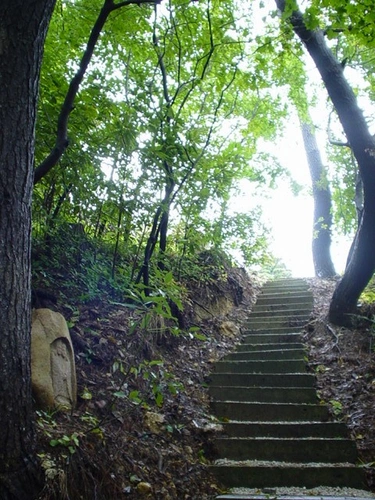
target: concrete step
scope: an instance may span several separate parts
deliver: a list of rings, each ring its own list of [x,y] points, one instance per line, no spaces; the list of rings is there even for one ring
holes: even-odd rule
[[[262,290],[271,288],[275,288],[275,287],[284,289],[297,288],[302,288],[309,289],[310,286],[305,280],[301,279],[296,279],[292,278],[288,280],[275,280],[266,282],[262,287]]]
[[[297,284],[293,286],[284,287],[284,286],[277,284],[275,284],[271,286],[264,286],[261,290],[259,294],[260,295],[266,294],[269,293],[285,293],[285,294],[294,292],[299,291],[303,293],[308,293],[312,294],[308,287],[304,284]]]
[[[255,304],[251,311],[251,314],[258,313],[272,313],[274,314],[278,312],[287,314],[291,311],[296,310],[301,311],[305,313],[311,313],[313,306],[312,301],[304,301],[306,302],[292,303],[285,303],[285,302],[278,304],[269,304],[265,303],[261,304]]]
[[[218,458],[224,458],[239,461],[248,460],[297,462],[302,463],[314,462],[326,463],[343,462],[354,463],[357,458],[357,451],[354,442],[348,439],[320,438],[269,438],[265,437],[247,438],[237,438],[219,438],[215,440],[215,447]]]
[[[280,343],[271,343],[273,342],[267,343],[246,343],[240,344],[236,346],[236,352],[250,352],[250,351],[254,352],[283,349],[284,350],[291,350],[296,349],[301,350],[305,350],[305,345],[300,342],[294,342],[286,343],[288,342]]]
[[[311,301],[312,306],[313,304],[313,299],[311,293],[305,292],[296,291],[285,293],[275,292],[263,293],[257,297],[256,305],[286,304],[297,304],[305,301],[307,302]]]
[[[224,429],[224,433],[230,437],[261,437],[296,438],[310,437],[331,438],[348,438],[348,431],[345,423],[333,422],[303,422],[297,421],[295,422],[228,422],[223,424]]]
[[[299,285],[295,286],[286,288],[281,286],[274,286],[264,287],[260,293],[259,296],[275,293],[287,294],[292,293],[297,293],[297,292],[306,294],[311,293],[307,287],[302,285]]]
[[[248,489],[249,493],[244,493],[236,494],[232,493],[221,495],[215,497],[216,500],[268,500],[278,498],[285,500],[369,500],[369,497],[364,493],[357,496],[339,495],[338,492],[335,496],[323,495],[308,495],[303,491],[298,494],[290,495],[284,495],[277,497],[276,495],[277,489],[269,488],[271,489],[265,488],[262,490],[258,490],[255,494],[251,492],[251,489]]]
[[[250,320],[258,318],[265,318],[269,319],[270,318],[283,316],[287,319],[291,317],[296,317],[303,316],[310,317],[311,312],[311,308],[298,308],[294,307],[290,309],[282,309],[279,307],[276,309],[267,310],[263,310],[263,307],[260,311],[255,305],[255,308],[251,311]]]
[[[279,388],[271,387],[257,387],[223,386],[215,386],[211,385],[209,389],[210,396],[217,401],[227,401],[256,402],[291,403],[317,403],[318,401],[315,388],[297,387],[287,388],[283,387]]]
[[[211,466],[210,469],[220,481],[223,484],[228,487],[262,488],[285,487],[296,487],[313,488],[319,486],[346,487],[361,489],[367,489],[364,470],[352,464],[341,463],[331,464],[318,464],[314,463],[301,465],[297,463],[277,463],[273,462],[269,463],[233,463],[229,462],[226,464],[219,464]]]
[[[245,325],[242,329],[244,335],[249,335],[252,333],[267,333],[271,334],[278,333],[296,333],[301,334],[301,326],[288,326],[268,327],[264,328],[259,326],[255,328],[253,327],[246,328],[246,326]]]
[[[306,363],[304,359],[296,359],[292,360],[268,360],[246,361],[247,360],[239,361],[220,361],[215,363],[214,370],[217,373],[261,373],[265,374],[267,373],[271,374],[290,373],[304,373],[307,369]]]
[[[268,330],[264,331],[265,332],[259,331],[257,332],[245,333],[243,337],[243,345],[250,344],[258,343],[265,344],[282,344],[301,341],[302,334],[298,332],[288,332],[290,331],[282,332],[268,333]]]
[[[270,293],[275,290],[280,290],[282,294],[283,293],[287,293],[292,292],[296,290],[302,290],[306,293],[310,293],[311,295],[311,291],[308,286],[304,286],[300,284],[297,284],[293,286],[288,287],[284,287],[279,284],[276,284],[272,286],[265,286],[259,291],[258,296],[259,296],[265,293]]]
[[[301,327],[305,325],[310,320],[310,316],[305,314],[303,315],[297,315],[288,317],[284,315],[276,316],[271,316],[257,317],[253,318],[250,316],[248,320],[245,322],[244,327],[246,329],[259,329],[282,327]]]
[[[225,420],[242,421],[272,421],[276,422],[299,421],[314,421],[325,422],[329,421],[329,413],[327,407],[323,405],[283,403],[267,403],[227,401],[223,402],[219,401],[210,402],[211,410],[217,417]]]
[[[306,349],[280,349],[278,350],[272,350],[250,351],[237,351],[229,354],[225,356],[224,360],[234,360],[232,361],[247,360],[249,361],[254,360],[289,360],[304,359],[306,356]]]
[[[242,373],[238,374],[225,372],[221,373],[211,373],[209,380],[210,385],[221,386],[229,385],[247,387],[261,387],[259,386],[279,388],[277,387],[306,387],[310,388],[315,386],[316,381],[314,375],[305,373],[306,374],[258,374]]]
[[[265,282],[262,288],[262,289],[267,288],[271,288],[275,286],[281,286],[284,288],[292,287],[297,286],[303,286],[307,288],[310,286],[307,281],[303,278],[282,278]]]

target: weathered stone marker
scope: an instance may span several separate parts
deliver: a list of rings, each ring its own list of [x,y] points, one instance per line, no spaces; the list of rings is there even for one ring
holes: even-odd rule
[[[31,365],[33,394],[39,408],[47,410],[52,408],[67,409],[72,409],[76,405],[77,391],[74,352],[68,328],[64,317],[59,313],[46,308],[33,310],[32,318],[31,347]]]

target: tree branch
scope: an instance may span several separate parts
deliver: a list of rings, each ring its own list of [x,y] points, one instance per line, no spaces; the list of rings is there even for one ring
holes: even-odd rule
[[[165,48],[164,44],[164,51],[160,50],[159,41],[156,32],[157,10],[155,5],[155,18],[154,22],[153,41],[158,60],[158,65],[160,69],[162,77],[162,82],[163,92],[164,98],[169,109],[171,104],[171,100],[169,94],[166,68],[164,62]]]
[[[74,107],[74,101],[93,55],[98,40],[104,26],[111,12],[123,7],[130,5],[136,5],[160,3],[161,0],[127,0],[117,4],[110,0],[105,0],[103,6],[93,27],[89,37],[85,51],[81,59],[79,67],[75,75],[71,81],[63,104],[58,118],[57,127],[57,134],[54,148],[41,164],[35,168],[34,175],[34,184],[40,181],[57,163],[62,156],[69,145],[68,135],[68,123],[70,115]]]

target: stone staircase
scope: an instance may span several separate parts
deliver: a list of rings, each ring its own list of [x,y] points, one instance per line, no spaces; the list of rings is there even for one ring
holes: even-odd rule
[[[364,470],[356,466],[357,456],[355,444],[349,438],[346,426],[342,423],[332,421],[326,406],[319,403],[315,389],[315,376],[307,372],[305,348],[301,340],[301,328],[308,321],[312,307],[313,299],[305,281],[298,279],[273,281],[265,285],[246,326],[242,343],[236,350],[217,363],[210,378],[211,410],[223,423],[224,433],[214,441],[218,459],[212,467],[213,472],[221,483],[227,487],[266,489],[280,487],[293,487],[312,488],[320,486],[366,488]],[[224,495],[217,499],[254,498],[250,496]]]

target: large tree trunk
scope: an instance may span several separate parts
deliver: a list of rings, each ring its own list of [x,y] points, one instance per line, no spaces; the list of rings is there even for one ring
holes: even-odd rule
[[[313,125],[301,121],[301,126],[305,150],[308,162],[312,184],[314,204],[313,236],[312,243],[312,250],[315,272],[316,276],[323,278],[329,278],[336,275],[330,252],[331,242],[332,212],[331,214],[332,205],[331,194],[328,183],[326,171],[322,162],[314,131]]]
[[[34,135],[39,75],[45,36],[54,5],[54,0],[2,0],[0,8],[1,29],[0,44],[0,121],[1,125],[0,144],[0,358],[0,500],[17,499],[29,500],[36,497],[41,485],[41,480],[33,451],[33,417],[31,391],[30,362],[31,299],[30,275],[31,201],[33,182]]]
[[[335,291],[331,303],[329,317],[332,322],[341,325],[351,325],[352,315],[356,313],[359,296],[373,275],[375,268],[375,152],[375,140],[370,133],[362,112],[358,106],[355,95],[343,74],[343,68],[326,44],[323,32],[319,30],[308,30],[305,25],[301,11],[296,11],[289,17],[294,30],[306,47],[317,67],[338,115],[353,153],[358,163],[360,174],[363,182],[364,198],[364,208],[352,255],[344,274]],[[277,7],[283,12],[285,7],[285,0],[276,0]]]

